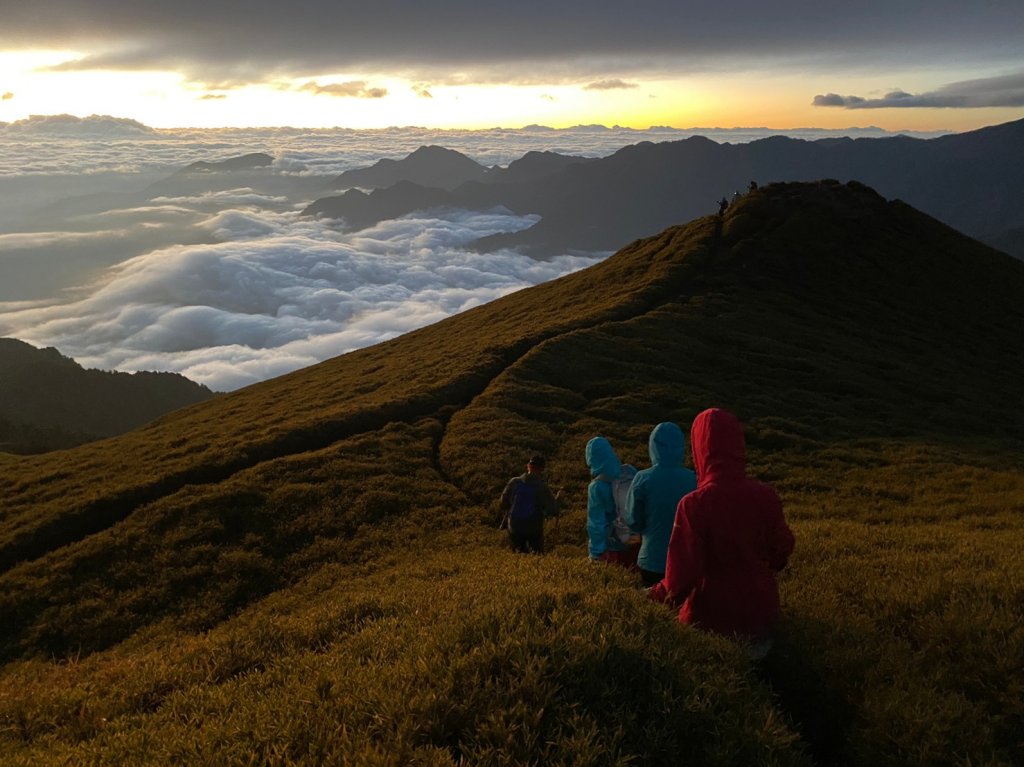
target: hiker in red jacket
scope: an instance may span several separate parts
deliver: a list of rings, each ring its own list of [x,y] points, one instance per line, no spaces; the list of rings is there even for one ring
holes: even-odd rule
[[[691,428],[691,443],[698,482],[697,489],[683,497],[678,506],[670,539],[664,579],[650,588],[650,599],[679,607],[679,620],[713,632],[736,637],[749,642],[759,656],[767,651],[779,611],[779,597],[775,574],[784,568],[794,547],[794,537],[784,519],[781,503],[773,488],[746,476],[743,427],[735,416],[726,410],[710,409],[698,414]]]

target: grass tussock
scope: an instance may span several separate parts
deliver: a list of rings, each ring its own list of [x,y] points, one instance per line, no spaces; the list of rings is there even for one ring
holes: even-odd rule
[[[1024,641],[1022,405],[1024,268],[902,206],[855,185],[777,185],[745,197],[720,223],[709,218],[633,244],[594,269],[511,296],[402,338],[202,405],[90,450],[24,460],[0,456],[0,626],[1,761],[431,764],[700,764],[1003,765],[1024,762]],[[679,628],[665,610],[645,602],[625,575],[584,564],[585,443],[597,433],[610,438],[624,460],[646,467],[648,431],[664,419],[688,428],[695,414],[709,405],[731,408],[746,422],[750,472],[778,487],[799,543],[781,584],[785,615],[775,651],[756,667],[728,642]],[[562,489],[566,512],[546,530],[553,557],[514,557],[500,550],[493,500],[529,454],[547,454],[549,482]]]

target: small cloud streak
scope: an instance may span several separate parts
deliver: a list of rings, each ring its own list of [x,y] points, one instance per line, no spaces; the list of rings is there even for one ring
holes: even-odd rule
[[[0,99],[1,100],[6,101],[10,100],[14,98],[14,93],[12,92],[5,92]]]
[[[349,97],[369,99],[379,99],[387,96],[388,92],[386,88],[368,87],[366,82],[360,80],[341,83],[333,83],[322,85],[314,81],[310,81],[301,86],[299,90],[312,92],[317,95],[326,95],[334,97]]]
[[[813,106],[853,109],[909,108],[947,108],[958,109],[1024,106],[1024,72],[1003,76],[970,80],[952,83],[930,92],[913,94],[897,88],[880,98],[866,98],[854,95],[843,96],[836,93],[818,94],[812,101]]]
[[[616,78],[614,79],[607,79],[596,81],[584,86],[583,90],[600,91],[634,89],[640,86],[636,83],[629,82]]]
[[[422,98],[431,99],[434,97],[426,85],[416,85],[412,87],[413,92],[418,96]]]
[[[208,93],[200,97],[200,100],[223,100],[228,97],[224,94],[218,94]]]

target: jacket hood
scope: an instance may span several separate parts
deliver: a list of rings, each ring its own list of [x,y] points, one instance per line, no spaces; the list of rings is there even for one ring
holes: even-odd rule
[[[695,418],[691,430],[691,442],[698,482],[702,486],[710,482],[727,478],[743,477],[745,473],[745,442],[743,428],[738,419],[730,411],[713,408],[702,412]]]
[[[685,448],[685,438],[681,429],[675,422],[664,422],[657,425],[652,431],[649,438],[649,454],[652,465],[681,466]]]
[[[621,463],[613,448],[605,437],[593,437],[587,444],[585,453],[587,466],[590,468],[592,477],[597,478],[602,476],[609,481],[619,477],[621,470]]]

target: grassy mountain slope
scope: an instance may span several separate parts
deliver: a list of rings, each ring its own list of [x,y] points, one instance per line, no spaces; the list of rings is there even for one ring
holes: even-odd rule
[[[190,408],[126,436],[55,456],[0,459],[0,619],[1,760],[27,764],[58,759],[161,763],[171,759],[371,764],[601,763],[795,764],[1008,764],[1024,756],[1022,517],[1024,494],[1021,398],[1024,266],[860,185],[773,185],[745,198],[720,221],[709,217],[635,243],[596,267],[513,295],[386,343]],[[785,616],[776,652],[757,670],[729,642],[676,626],[670,613],[641,599],[627,574],[583,562],[584,443],[597,432],[610,437],[624,459],[646,466],[646,433],[661,419],[683,424],[711,404],[733,408],[747,424],[751,471],[778,486],[799,544],[781,584]],[[553,555],[529,559],[504,553],[490,522],[494,495],[535,449],[549,454],[549,477],[571,500],[565,517],[548,529]]]

